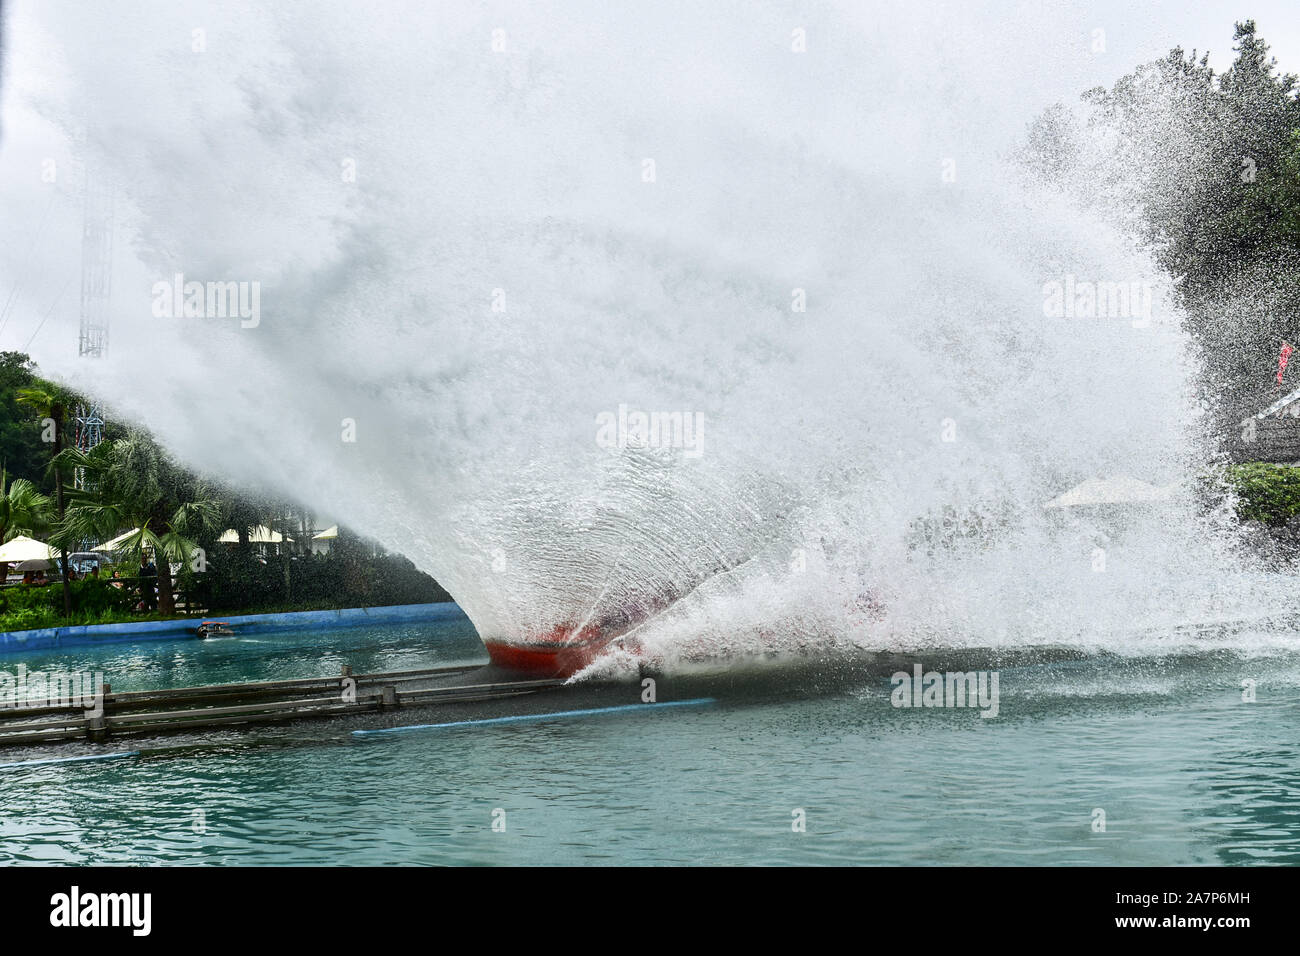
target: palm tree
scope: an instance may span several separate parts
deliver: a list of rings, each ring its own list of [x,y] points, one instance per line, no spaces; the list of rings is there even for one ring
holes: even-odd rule
[[[86,454],[75,448],[64,451],[61,465],[85,469],[87,489],[69,492],[69,505],[52,539],[56,544],[113,536],[126,526],[138,529],[124,544],[123,550],[142,564],[146,550],[152,552],[157,566],[159,610],[166,615],[175,612],[170,561],[188,562],[194,554],[197,536],[214,532],[220,525],[220,505],[203,484],[176,465],[145,433],[133,432],[122,438],[103,442]]]
[[[19,403],[33,409],[43,418],[51,420],[54,426],[53,456],[51,462],[55,492],[56,515],[62,520],[65,510],[65,492],[60,464],[60,459],[64,446],[64,430],[67,408],[77,400],[72,393],[52,383],[37,380],[38,384],[16,390],[16,397]],[[60,545],[60,558],[64,612],[65,617],[71,616],[72,611],[67,548]]]
[[[21,534],[34,535],[49,526],[50,517],[50,498],[42,493],[28,479],[16,478],[10,484],[5,470],[0,466],[0,545]],[[0,562],[0,582],[4,581],[8,573],[8,562]]]

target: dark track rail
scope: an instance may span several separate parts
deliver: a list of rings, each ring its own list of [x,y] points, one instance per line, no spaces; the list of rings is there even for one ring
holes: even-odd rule
[[[114,738],[193,732],[211,728],[296,721],[395,710],[404,707],[467,703],[517,697],[561,686],[564,681],[552,679],[529,679],[460,683],[456,677],[468,679],[471,672],[484,671],[480,664],[418,670],[353,675],[347,667],[339,677],[256,682],[119,693],[104,685],[102,713],[86,709],[80,701],[0,709],[0,747],[80,741],[98,743]]]

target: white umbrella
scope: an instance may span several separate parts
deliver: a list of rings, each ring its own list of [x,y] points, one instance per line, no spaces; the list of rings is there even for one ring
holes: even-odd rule
[[[333,525],[317,534],[312,537],[316,540],[330,540],[338,538],[338,525]]]
[[[279,543],[283,541],[283,536],[279,533],[259,525],[249,533],[249,542],[254,543]],[[234,529],[228,529],[217,540],[221,543],[238,543],[239,539],[238,532]]]
[[[0,563],[14,563],[28,560],[45,559],[52,559],[57,552],[47,544],[25,536],[17,536],[0,546]]]
[[[94,550],[98,552],[113,553],[122,547],[128,539],[139,533],[139,528],[135,528],[98,545]]]
[[[1174,489],[1173,485],[1158,487],[1131,477],[1120,476],[1115,478],[1087,480],[1045,504],[1044,509],[1055,509],[1085,506],[1127,504],[1165,501],[1171,497]]]

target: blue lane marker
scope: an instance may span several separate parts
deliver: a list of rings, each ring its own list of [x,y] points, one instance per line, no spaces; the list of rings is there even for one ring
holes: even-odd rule
[[[140,755],[141,751],[128,751],[107,754],[77,756],[64,758],[55,758],[21,762],[4,763],[0,765],[0,769],[30,767],[91,761],[109,760],[136,756]]]
[[[707,697],[687,700],[645,704],[637,704],[536,714],[520,715],[441,723],[403,726],[399,727],[352,731],[353,736],[367,736],[393,734],[424,730],[486,725],[541,721],[561,718],[590,716],[603,714],[648,711],[674,707],[710,705],[716,702],[715,698]]]

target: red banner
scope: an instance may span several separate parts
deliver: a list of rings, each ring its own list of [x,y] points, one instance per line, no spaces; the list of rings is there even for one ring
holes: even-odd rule
[[[1283,380],[1283,374],[1287,366],[1290,354],[1293,352],[1293,348],[1288,344],[1284,342],[1282,348],[1279,358],[1279,365],[1277,375],[1277,381],[1280,385]]]

